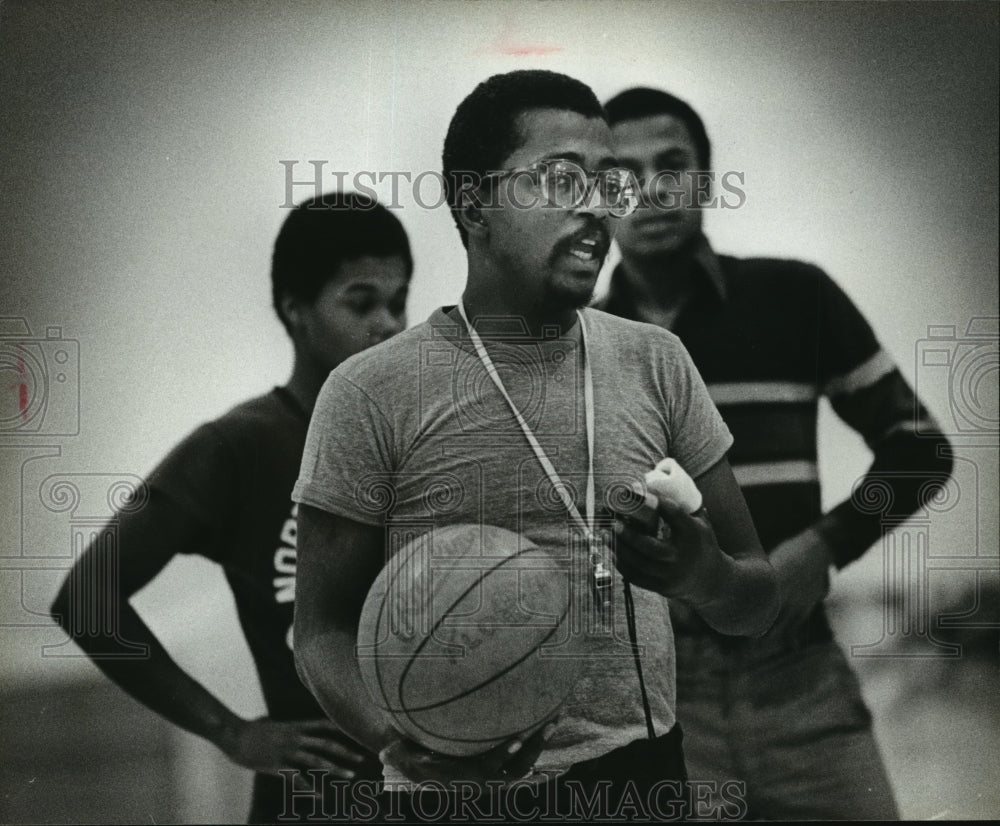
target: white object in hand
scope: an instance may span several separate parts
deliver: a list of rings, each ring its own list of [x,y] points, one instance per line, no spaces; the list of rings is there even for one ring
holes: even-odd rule
[[[660,503],[669,502],[693,514],[703,506],[702,494],[684,469],[673,458],[665,458],[658,463],[655,468],[645,474],[645,480],[647,492],[647,503],[649,499],[648,494],[653,494]]]

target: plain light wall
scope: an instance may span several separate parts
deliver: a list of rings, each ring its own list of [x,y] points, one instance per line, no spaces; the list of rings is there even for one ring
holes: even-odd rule
[[[39,509],[35,488],[48,473],[143,475],[193,426],[288,378],[292,350],[268,303],[271,244],[286,213],[285,161],[294,161],[297,181],[310,177],[312,160],[325,160],[327,172],[437,172],[446,126],[458,102],[489,74],[523,67],[563,71],[590,83],[602,100],[630,85],[661,85],[691,102],[706,120],[717,170],[743,171],[747,198],[740,210],[707,212],[705,229],[719,252],[803,258],[824,267],[856,302],[937,417],[948,421],[955,388],[921,374],[915,357],[930,325],[954,325],[960,338],[971,318],[997,314],[998,7],[995,3],[548,2],[544,3],[64,2],[43,0],[0,5],[1,312],[25,318],[37,338],[51,325],[79,344],[79,434],[46,436],[3,432],[4,556],[69,556],[65,518]],[[140,598],[140,605],[178,659],[244,714],[263,710],[224,581],[208,562],[179,558]],[[44,612],[61,576],[58,560],[47,573],[4,570],[0,637],[8,680],[71,679],[94,671],[82,658],[42,658],[40,646],[60,643],[62,633],[31,612]],[[409,318],[413,324],[460,294],[466,273],[463,249],[446,208],[422,209],[404,183],[398,200],[416,259]],[[936,516],[932,542],[996,553],[996,450],[964,447],[979,489],[973,523],[966,512]],[[842,500],[867,465],[868,453],[855,435],[823,412],[821,470],[827,504]],[[878,554],[871,554],[838,584],[844,594],[868,593],[881,568]],[[996,363],[979,389],[996,411]],[[312,194],[309,186],[294,187],[295,201]]]

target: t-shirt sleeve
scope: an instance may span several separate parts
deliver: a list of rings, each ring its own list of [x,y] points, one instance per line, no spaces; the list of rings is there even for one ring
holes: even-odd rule
[[[386,417],[369,395],[352,380],[333,371],[327,379],[319,395],[311,418],[298,479],[292,495],[294,501],[366,524],[381,525],[393,503],[391,428]]]
[[[174,447],[147,477],[151,507],[165,499],[176,505],[170,510],[175,520],[178,513],[191,522],[191,530],[183,532],[194,539],[177,550],[183,553],[197,553],[225,565],[230,534],[229,515],[235,512],[239,473],[233,451],[213,424],[209,423],[197,428]]]
[[[710,396],[704,381],[683,344],[674,336],[672,352],[668,360],[672,373],[667,384],[671,456],[695,479],[723,458],[733,443],[733,437]]]

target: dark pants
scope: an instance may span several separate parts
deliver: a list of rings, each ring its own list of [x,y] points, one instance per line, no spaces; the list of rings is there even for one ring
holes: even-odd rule
[[[499,784],[455,784],[448,788],[436,785],[416,792],[393,792],[382,795],[379,821],[389,824],[454,823],[506,823],[657,822],[686,819],[689,811],[689,795],[680,728],[676,725],[669,733],[655,739],[635,741],[600,757],[573,765],[568,771],[536,785],[518,781],[506,787]]]

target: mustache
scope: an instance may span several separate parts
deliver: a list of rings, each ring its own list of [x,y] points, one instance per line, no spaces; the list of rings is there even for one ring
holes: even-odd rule
[[[595,240],[595,253],[602,257],[606,256],[610,248],[611,241],[610,234],[604,225],[595,222],[584,226],[575,232],[559,240],[555,246],[555,254],[567,253],[573,246],[585,240]]]

